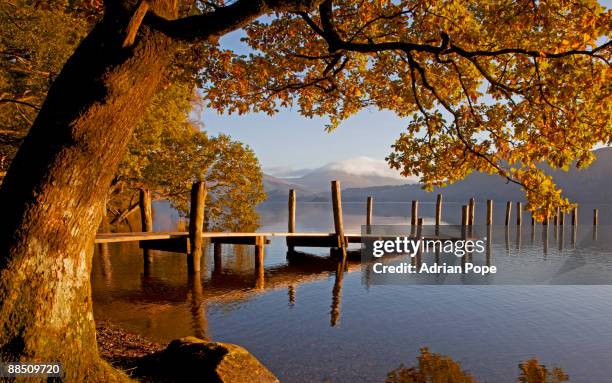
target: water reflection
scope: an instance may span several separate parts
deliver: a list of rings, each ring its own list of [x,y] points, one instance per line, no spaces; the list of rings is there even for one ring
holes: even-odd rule
[[[244,345],[285,382],[333,381],[383,381],[389,370],[406,360],[415,360],[420,344],[451,355],[480,382],[516,382],[522,370],[517,371],[517,362],[527,355],[537,355],[546,366],[558,362],[571,376],[573,381],[606,382],[612,374],[612,367],[607,362],[612,352],[612,303],[612,288],[605,286],[381,286],[372,284],[369,274],[361,275],[359,262],[349,255],[344,265],[328,249],[288,253],[285,240],[275,240],[266,248],[266,260],[257,266],[252,246],[207,245],[200,276],[188,278],[185,254],[154,253],[149,272],[145,273],[141,251],[136,244],[115,244],[97,248],[93,268],[94,313],[97,319],[105,319],[160,343],[189,335]],[[559,266],[550,277],[562,283],[573,281],[575,273],[594,271],[590,261],[598,257],[610,259],[612,237],[608,226],[600,226],[598,236],[590,225],[579,226],[575,233],[575,248],[569,245],[572,234],[572,225],[559,226],[556,240],[540,223],[529,228],[512,226],[506,242],[505,231],[498,226],[489,234],[485,256],[472,254],[472,262],[496,265],[501,262],[510,267],[517,266],[517,276],[546,262]],[[297,230],[330,231],[332,224],[329,205],[322,204],[297,213]],[[374,216],[374,223],[407,223],[411,206],[392,204],[387,210],[388,216]],[[274,208],[264,216],[262,231],[286,231],[286,210]],[[346,232],[357,232],[365,219],[363,205],[356,207],[352,216],[350,204],[345,210]],[[522,363],[526,380],[535,365],[527,361]],[[385,212],[385,207],[377,205],[376,213]],[[431,254],[432,258],[443,259],[444,254]],[[279,221],[264,219],[278,215]],[[609,275],[600,283],[610,283]]]
[[[430,352],[427,347],[420,348],[420,354],[417,358],[417,364],[413,366],[409,367],[402,365],[388,373],[385,383],[477,383],[478,381],[470,372],[462,369],[460,363],[447,356]],[[532,358],[518,364],[520,374],[515,381],[518,383],[555,383],[568,382],[570,377],[560,367],[553,367],[551,371],[544,365],[540,364],[537,359]]]

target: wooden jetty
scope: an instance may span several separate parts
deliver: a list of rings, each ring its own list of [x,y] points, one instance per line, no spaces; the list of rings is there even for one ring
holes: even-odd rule
[[[151,193],[145,189],[140,192],[140,205],[142,232],[114,233],[99,233],[94,243],[101,244],[128,242],[138,242],[143,252],[145,268],[151,263],[152,259],[150,254],[152,250],[173,252],[187,254],[188,269],[190,274],[199,273],[203,243],[205,239],[214,245],[214,259],[221,257],[221,245],[227,244],[255,245],[255,265],[263,265],[265,245],[273,238],[285,238],[289,252],[298,247],[322,247],[337,249],[342,258],[346,258],[346,250],[349,244],[361,244],[366,237],[383,238],[379,235],[370,234],[373,223],[373,198],[368,196],[365,216],[366,234],[344,232],[340,181],[331,181],[331,189],[334,232],[298,232],[296,224],[296,191],[290,189],[288,199],[288,223],[287,232],[203,232],[205,211],[206,187],[204,182],[198,181],[193,184],[191,195],[190,220],[189,231],[165,232],[154,232],[151,208]],[[470,237],[471,230],[464,230],[475,224],[475,199],[471,198],[468,204],[462,206],[461,216],[462,238]],[[412,227],[420,237],[423,220],[418,213],[419,201],[413,199],[410,221]],[[435,214],[436,239],[460,239],[458,238],[441,238],[438,229],[442,221],[442,195],[437,194]],[[490,227],[493,223],[493,201],[487,200],[486,225]],[[509,200],[506,205],[505,218],[506,228],[510,223],[512,204]],[[517,227],[522,224],[522,204],[517,201]],[[578,221],[577,208],[572,210],[572,225],[577,227]],[[598,212],[596,208],[593,213],[593,227],[598,226]],[[560,213],[557,221],[559,225],[563,225],[564,214]],[[536,223],[532,220],[532,225]]]

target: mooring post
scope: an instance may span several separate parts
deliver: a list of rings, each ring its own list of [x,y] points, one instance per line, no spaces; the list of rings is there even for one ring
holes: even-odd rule
[[[493,224],[493,201],[490,199],[488,199],[487,202],[487,208],[486,225],[488,226],[492,226]]]
[[[572,211],[572,226],[577,226],[578,224],[578,206],[576,205]]]
[[[533,213],[531,216],[531,226],[535,226],[535,222],[536,223],[534,216],[533,218]]]
[[[511,201],[507,201],[505,215],[505,226],[509,226],[511,217],[512,204]]]
[[[373,197],[369,196],[367,197],[366,216],[366,224],[368,227],[372,225],[373,202]]]
[[[295,215],[296,211],[296,192],[293,188],[289,190],[288,205],[288,233],[294,233],[296,229]],[[286,240],[288,247],[288,251],[294,251],[294,246],[290,245],[290,240],[288,236]]]
[[[558,225],[560,226],[564,226],[565,213],[563,211],[559,210],[558,217]]]
[[[522,224],[522,204],[521,202],[517,202],[516,204],[517,216],[517,221],[516,219],[517,226],[521,226]]]
[[[437,194],[436,202],[435,219],[435,225],[438,226],[441,224],[442,214],[442,196],[441,194]]]
[[[335,233],[337,237],[339,250],[341,250],[343,259],[347,258],[346,257],[346,245],[344,236],[343,223],[343,217],[341,199],[341,190],[340,181],[335,180],[331,182],[332,202]]]
[[[470,226],[474,225],[475,205],[475,200],[474,198],[470,198],[469,200],[468,217],[468,225]]]
[[[598,209],[595,208],[593,211],[593,226],[597,226],[598,224]]]
[[[265,237],[263,236],[256,236],[255,239],[255,267],[257,268],[262,267],[264,263],[265,245]]]
[[[411,224],[412,226],[416,226],[417,225],[418,215],[418,206],[419,204],[418,200],[412,200],[411,219]]]
[[[140,189],[139,194],[139,204],[141,219],[141,231],[146,232],[153,232],[153,221],[152,214],[151,195],[150,190],[146,189]],[[145,269],[145,273],[152,262],[151,250],[147,249],[143,249],[143,254]]]
[[[189,227],[189,240],[190,242],[188,258],[188,271],[191,275],[200,271],[200,266],[203,249],[202,250],[203,239],[202,235],[204,224],[205,201],[207,193],[205,182],[201,181],[192,183],[191,194],[190,214]]]

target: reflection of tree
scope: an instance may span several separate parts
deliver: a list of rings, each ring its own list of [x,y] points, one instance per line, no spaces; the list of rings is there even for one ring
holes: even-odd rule
[[[518,383],[557,383],[569,381],[569,377],[560,367],[554,367],[550,372],[545,366],[540,364],[536,359],[530,359],[519,364],[519,367],[521,374],[517,380]]]
[[[425,347],[420,350],[421,354],[417,359],[419,364],[414,367],[406,367],[402,365],[388,374],[386,381],[388,383],[475,383],[476,381],[469,373],[462,370],[459,363],[455,361],[450,357],[434,353],[430,353],[428,349]]]
[[[462,370],[460,364],[449,357],[436,353],[432,353],[425,347],[420,349],[421,355],[417,357],[418,365],[411,367],[406,367],[402,364],[397,368],[389,372],[385,381],[387,383],[476,383],[476,379],[466,371]],[[543,365],[539,364],[537,359],[533,358],[519,364],[520,375],[517,379],[517,383],[559,383],[569,381],[569,377],[561,368],[555,367],[550,371]]]

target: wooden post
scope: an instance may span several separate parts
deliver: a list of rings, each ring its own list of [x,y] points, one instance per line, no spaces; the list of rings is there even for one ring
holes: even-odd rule
[[[441,224],[442,214],[442,196],[441,194],[437,194],[436,202],[435,219],[435,225],[438,226]]]
[[[509,226],[511,217],[511,211],[512,205],[510,201],[507,201],[505,215],[505,225],[508,226]]]
[[[594,209],[593,212],[593,226],[597,226],[598,224],[598,209]]]
[[[522,204],[521,202],[517,202],[516,204],[517,214],[517,222],[516,220],[517,226],[521,226],[522,224]]]
[[[294,189],[290,189],[289,191],[288,208],[288,232],[293,233],[295,232],[296,228],[295,220],[296,202],[296,193]]]
[[[373,197],[369,196],[367,198],[366,217],[366,224],[368,227],[372,225],[373,202]]]
[[[338,241],[338,245],[342,252],[343,259],[347,258],[346,257],[346,247],[343,228],[343,217],[341,199],[341,190],[340,181],[335,180],[331,182],[332,202],[335,233],[337,237]]]
[[[411,224],[412,226],[416,226],[417,225],[418,217],[418,207],[419,203],[418,200],[412,200],[412,206],[411,213],[412,211],[411,220]]]
[[[293,188],[289,190],[288,206],[288,233],[294,233],[296,229],[295,215],[296,207],[296,192]],[[287,238],[288,250],[290,251],[294,251],[294,246],[289,245],[289,241]]]
[[[468,225],[472,226],[474,224],[475,206],[475,200],[474,198],[470,198],[469,202],[468,215]]]
[[[151,192],[147,189],[140,189],[139,196],[139,203],[141,219],[141,231],[146,232],[153,232],[152,204],[151,206]],[[143,254],[145,270],[145,274],[148,273],[148,269],[152,261],[151,250],[147,249],[143,249]]]
[[[201,261],[203,240],[202,235],[204,223],[204,219],[205,201],[207,193],[205,184],[202,180],[197,182],[193,183],[191,190],[191,197],[190,214],[189,229],[190,251],[188,258],[188,271],[191,275],[200,271],[200,265]]]
[[[493,201],[489,199],[488,201],[487,199],[487,215],[486,222],[487,226],[492,226],[493,224]]]
[[[255,267],[258,268],[262,267],[264,262],[265,241],[265,237],[263,236],[256,236],[255,239]]]
[[[559,212],[558,219],[558,225],[563,226],[564,226],[564,222],[565,214],[564,212],[560,210]]]
[[[577,226],[578,224],[578,206],[576,206],[572,211],[572,226]]]
[[[532,214],[531,219],[531,226],[535,226],[535,219]]]

